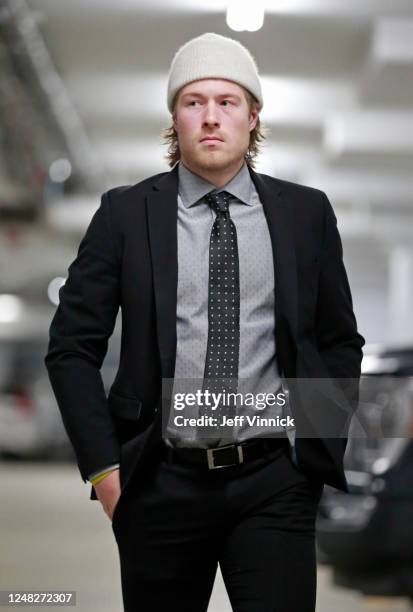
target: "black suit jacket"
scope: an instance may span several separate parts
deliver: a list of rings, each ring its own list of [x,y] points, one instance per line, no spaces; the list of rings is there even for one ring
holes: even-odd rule
[[[177,254],[177,209],[178,165],[170,171],[155,175],[133,186],[117,187],[106,192],[80,244],[77,257],[70,265],[66,282],[60,291],[60,302],[50,326],[50,340],[45,362],[66,430],[75,450],[82,478],[120,460],[122,491],[128,482],[137,481],[160,446],[162,404],[161,379],[173,378],[176,352]],[[342,248],[333,210],[325,194],[318,190],[249,171],[262,202],[269,228],[274,254],[276,334],[277,360],[280,372],[290,380],[303,377],[337,379],[344,398],[341,402],[327,400],[303,406],[303,395],[292,390],[291,405],[297,428],[296,450],[298,465],[309,477],[347,491],[343,465],[346,437],[336,436],[311,434],[311,410],[327,422],[333,414],[345,423],[348,406],[354,409],[357,404],[363,338],[357,331],[350,290],[342,258]],[[103,385],[100,370],[120,306],[122,319],[121,350],[118,370],[107,398]]]

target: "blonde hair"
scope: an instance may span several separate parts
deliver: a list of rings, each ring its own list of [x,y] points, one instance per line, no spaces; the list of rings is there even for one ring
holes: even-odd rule
[[[250,133],[249,145],[245,157],[245,161],[250,168],[254,169],[256,161],[261,149],[260,143],[266,138],[268,128],[262,126],[258,115],[257,123],[254,128]],[[178,140],[178,135],[173,124],[171,126],[162,130],[161,135],[164,141],[163,144],[168,145],[168,149],[167,153],[164,157],[171,168],[180,160],[180,152]],[[242,87],[248,104],[249,114],[254,106],[258,105],[258,101],[249,91]],[[177,98],[174,103],[173,110],[174,112]]]

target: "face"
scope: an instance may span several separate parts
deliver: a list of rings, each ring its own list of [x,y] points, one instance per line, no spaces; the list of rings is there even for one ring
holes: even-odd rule
[[[225,172],[237,167],[241,167],[249,145],[250,131],[255,127],[258,117],[258,112],[254,106],[250,113],[245,93],[242,87],[231,81],[220,79],[202,79],[188,84],[180,90],[175,106],[173,117],[175,129],[178,135],[178,140],[182,162],[189,168],[199,172]]]

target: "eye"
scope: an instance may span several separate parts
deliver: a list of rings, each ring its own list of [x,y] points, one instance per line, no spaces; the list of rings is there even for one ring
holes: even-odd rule
[[[188,105],[191,105],[189,106],[194,105],[192,104],[199,102],[196,100],[191,100]]]

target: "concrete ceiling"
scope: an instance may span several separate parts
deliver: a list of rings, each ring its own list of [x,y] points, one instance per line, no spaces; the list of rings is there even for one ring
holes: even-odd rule
[[[234,32],[227,27],[225,19],[226,2],[215,0],[203,3],[183,0],[26,0],[87,136],[101,178],[97,194],[78,193],[64,199],[56,205],[50,218],[59,230],[64,225],[81,232],[106,189],[117,185],[135,183],[151,174],[169,170],[165,160],[166,147],[161,142],[161,130],[169,125],[166,97],[167,76],[171,60],[178,47],[194,36],[210,31],[236,38],[246,45],[257,60],[263,82],[264,104],[261,120],[270,131],[256,170],[324,189],[333,203],[348,250],[352,274],[364,280],[368,270],[376,265],[377,275],[386,275],[386,246],[412,240],[413,203],[413,2],[409,0],[268,0],[263,28],[256,32]],[[61,260],[57,258],[54,273],[61,273]],[[50,248],[59,250],[59,237],[54,245],[48,236]],[[76,202],[79,214],[70,214]],[[362,252],[363,265],[356,264]]]
[[[208,30],[235,37],[248,46],[258,63],[263,82],[264,98],[262,121],[270,130],[258,170],[323,188],[326,176],[333,198],[343,209],[356,206],[378,207],[381,215],[386,202],[395,211],[411,206],[413,153],[413,4],[404,0],[372,1],[296,0],[268,2],[263,28],[257,32],[234,32],[225,25],[225,2],[196,3],[182,0],[99,0],[60,2],[53,0],[29,0],[52,57],[83,122],[106,181],[101,190],[118,184],[133,183],[153,173],[167,170],[160,131],[170,123],[165,101],[167,74],[175,50],[190,38]]]

